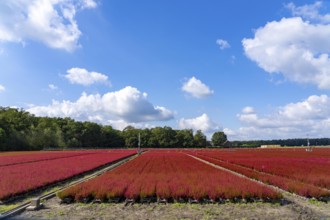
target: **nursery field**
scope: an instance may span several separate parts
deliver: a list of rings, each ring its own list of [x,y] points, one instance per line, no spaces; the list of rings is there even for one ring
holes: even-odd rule
[[[81,174],[85,172],[116,161],[123,158],[127,157],[136,153],[135,150],[97,150],[92,151],[74,151],[52,152],[36,152],[24,154],[19,152],[15,154],[14,152],[9,154],[7,153],[3,155],[0,152],[0,172],[1,176],[0,181],[0,201],[5,201],[19,195],[69,178]]]
[[[240,199],[249,200],[261,199],[268,200],[277,200],[281,198],[281,195],[272,189],[243,178],[239,177],[228,172],[217,169],[180,152],[166,151],[150,151],[133,160],[99,177],[68,189],[58,194],[61,199],[68,199],[80,202],[87,202],[92,200],[111,201],[123,199],[140,202],[153,200],[164,201],[193,201],[197,202],[208,201],[220,201]]]
[[[71,218],[87,216],[113,219],[118,217],[136,219],[152,218],[160,214],[164,215],[164,219],[179,218],[205,218],[218,219],[226,213],[229,217],[266,218],[264,213],[281,218],[295,219],[299,218],[316,219],[330,216],[330,171],[330,148],[314,148],[311,153],[302,148],[281,148],[274,149],[150,149],[133,159],[101,175],[65,189],[57,193],[57,197],[45,202],[47,209],[43,209],[37,212],[25,212],[17,217],[38,219],[61,218],[57,215],[65,213],[65,218]],[[19,153],[13,152],[0,154],[0,199],[5,201],[12,197],[71,177],[83,172],[120,160],[136,153],[136,150],[95,150],[93,151],[34,152]],[[250,213],[251,208],[256,211]]]
[[[116,169],[99,177],[61,192],[58,196],[63,200],[67,201],[86,202],[95,200],[103,202],[112,201],[158,201],[162,200],[169,201],[195,201],[199,202],[206,201],[219,202],[227,200],[236,201],[275,201],[281,199],[281,194],[272,188],[264,185],[275,186],[292,193],[308,198],[312,198],[322,201],[328,201],[330,197],[330,175],[328,171],[330,167],[330,149],[315,149],[309,153],[304,149],[284,148],[282,149],[220,149],[214,150],[206,149],[184,150],[175,149],[159,150],[150,150],[146,153]],[[197,158],[243,175],[247,178],[243,178],[226,171],[215,168],[195,159]],[[248,179],[248,178],[263,182],[264,186]]]
[[[199,150],[191,152],[188,152],[198,157],[218,165],[242,174],[249,177],[278,187],[290,192],[309,198],[313,197],[321,200],[325,199],[329,199],[330,193],[330,148],[315,148],[312,152],[308,152],[304,149],[286,148],[282,149],[252,149],[230,150]]]

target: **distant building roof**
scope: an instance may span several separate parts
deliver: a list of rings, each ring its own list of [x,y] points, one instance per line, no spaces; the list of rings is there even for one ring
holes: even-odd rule
[[[222,144],[220,145],[226,147],[231,147],[232,145],[233,144],[229,141],[227,140]]]

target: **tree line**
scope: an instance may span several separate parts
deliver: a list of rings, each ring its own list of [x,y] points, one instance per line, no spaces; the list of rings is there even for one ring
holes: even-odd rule
[[[206,137],[201,130],[195,132],[191,129],[175,130],[168,126],[142,129],[138,129],[131,126],[126,127],[123,131],[117,130],[108,125],[102,125],[92,122],[84,122],[76,121],[70,118],[61,118],[37,117],[21,109],[0,107],[0,151],[40,150],[43,149],[62,149],[75,148],[79,149],[102,148],[137,148],[140,135],[140,144],[142,148],[181,148],[179,147],[189,148],[196,147],[201,148],[213,145]],[[224,133],[219,131],[214,133],[212,140],[214,145],[219,145],[227,140],[227,138]]]
[[[259,147],[262,145],[271,145],[290,146],[307,146],[307,138],[296,138],[294,139],[289,139],[269,140],[260,140],[240,141],[233,141],[232,143],[232,147],[251,148]],[[311,146],[323,146],[330,145],[330,138],[310,138],[308,140]]]
[[[300,146],[307,146],[307,139],[264,140],[240,141],[233,141],[227,146],[227,136],[223,131],[216,131],[209,142],[201,130],[195,132],[191,129],[175,130],[168,126],[151,128],[140,129],[130,126],[126,127],[123,131],[117,130],[108,125],[102,125],[92,122],[84,122],[76,121],[70,118],[61,118],[37,117],[21,109],[0,107],[0,151],[40,150],[43,149],[73,149],[110,148],[137,148],[140,135],[140,144],[142,148],[193,148],[216,147],[259,147],[263,145]],[[313,146],[330,145],[330,138],[320,138],[316,139],[309,139],[310,144]]]

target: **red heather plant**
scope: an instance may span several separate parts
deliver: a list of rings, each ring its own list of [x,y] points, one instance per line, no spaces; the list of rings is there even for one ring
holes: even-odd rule
[[[77,186],[71,187],[65,190],[61,191],[57,193],[57,196],[62,200],[69,197],[74,198],[76,194],[77,193],[81,190],[81,186],[79,185]]]
[[[219,185],[217,186],[213,187],[215,188],[209,189],[209,190],[208,194],[209,198],[215,201],[219,199],[219,198],[223,199],[225,198],[224,193],[224,189]]]
[[[107,197],[106,191],[102,188],[97,189],[95,192],[94,190],[93,197],[96,199],[98,199],[102,201],[106,201]]]
[[[189,192],[189,190],[187,186],[185,185],[171,185],[170,189],[172,193],[172,197],[175,199],[178,199],[187,197],[187,196]]]
[[[190,197],[196,200],[200,201],[202,199],[207,197],[208,196],[207,194],[207,190],[206,192],[205,188],[197,187],[193,187],[189,192]]]
[[[276,199],[282,199],[283,197],[283,195],[268,188],[266,189],[265,190],[266,195],[267,193],[267,198]]]
[[[114,185],[111,189],[107,191],[107,196],[105,196],[109,199],[112,199],[119,198],[123,197],[125,192],[127,188],[127,184],[123,183],[118,184]]]
[[[224,193],[224,199],[229,199],[240,198],[241,196],[241,192],[237,189],[238,188],[228,187]]]
[[[150,179],[146,184],[142,185],[140,192],[140,198],[142,198],[153,197],[155,194],[156,189],[155,182],[151,182]]]
[[[86,198],[88,198],[92,197],[92,194],[90,190],[84,185],[82,185],[82,187],[80,189],[75,195],[74,199],[79,202]]]
[[[140,186],[136,185],[133,183],[129,185],[128,186],[124,194],[124,196],[128,199],[135,199],[135,200],[139,198]]]
[[[162,199],[167,199],[171,198],[171,192],[169,187],[167,183],[162,182],[158,182],[156,186],[156,194],[157,198]]]

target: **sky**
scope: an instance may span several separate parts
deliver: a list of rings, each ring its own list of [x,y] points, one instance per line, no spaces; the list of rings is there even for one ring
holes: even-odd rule
[[[291,1],[233,0],[229,1],[207,0],[64,0],[0,0],[0,106],[21,108],[37,116],[70,117],[82,121],[92,121],[121,130],[129,125],[139,128],[151,128],[157,126],[170,126],[175,129],[201,129],[209,138],[215,131],[224,131],[230,140],[305,138],[330,137],[330,3],[326,1],[295,0]]]

